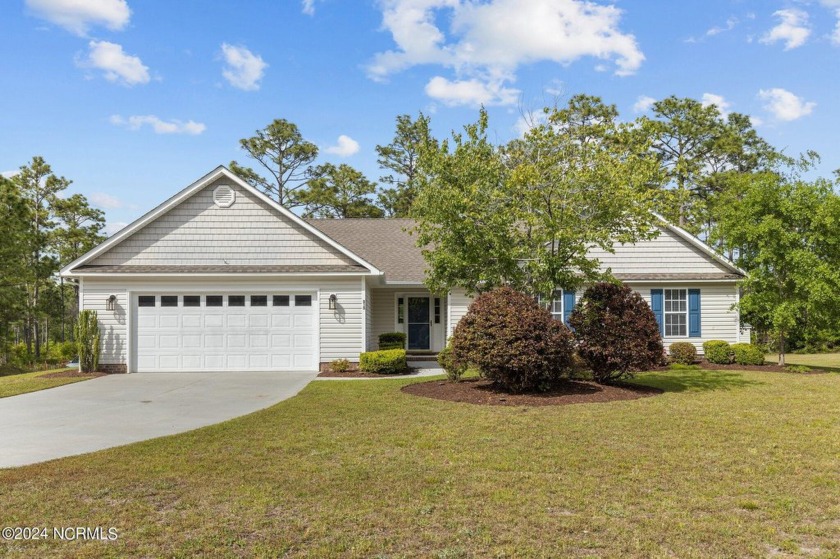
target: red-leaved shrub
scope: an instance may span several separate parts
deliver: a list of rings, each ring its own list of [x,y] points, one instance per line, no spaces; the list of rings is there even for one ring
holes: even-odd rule
[[[476,298],[456,327],[452,339],[452,357],[461,367],[476,366],[483,376],[492,380],[502,388],[511,392],[519,392],[545,390],[553,383],[567,376],[573,353],[574,341],[570,331],[560,322],[553,320],[550,313],[539,306],[535,300],[527,295],[506,287],[482,294]]]
[[[578,343],[578,352],[592,370],[594,379],[602,385],[630,375],[634,371],[646,370],[664,363],[664,349],[656,318],[647,302],[636,292],[626,286],[609,283],[598,283],[588,287],[569,319]]]

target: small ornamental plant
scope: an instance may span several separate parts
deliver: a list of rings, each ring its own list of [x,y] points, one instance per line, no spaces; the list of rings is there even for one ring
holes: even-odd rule
[[[710,340],[703,343],[704,356],[709,363],[720,364],[731,364],[734,356],[730,344],[723,340]]]
[[[649,369],[664,364],[664,349],[656,318],[647,302],[636,292],[625,285],[603,282],[592,285],[587,289],[570,317],[570,323],[578,343],[578,352],[592,370],[594,380],[599,383],[606,384],[631,376],[633,372]]]
[[[669,350],[670,362],[677,363],[684,365],[689,365],[693,364],[697,356],[697,351],[694,345],[689,342],[675,342],[670,345]]]
[[[573,336],[563,324],[553,319],[550,313],[538,305],[534,298],[507,287],[503,287],[479,295],[470,306],[468,311],[455,328],[451,347],[453,367],[462,368],[475,367],[483,377],[492,380],[499,387],[510,392],[544,391],[560,380],[568,377],[574,348]]]

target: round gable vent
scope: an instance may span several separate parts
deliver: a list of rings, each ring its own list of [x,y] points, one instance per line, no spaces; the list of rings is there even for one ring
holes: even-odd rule
[[[218,207],[225,208],[232,206],[235,201],[235,191],[230,185],[219,185],[213,192],[213,201]]]

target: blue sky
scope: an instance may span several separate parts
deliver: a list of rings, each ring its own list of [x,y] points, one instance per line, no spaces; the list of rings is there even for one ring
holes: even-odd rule
[[[763,138],[792,155],[812,148],[824,157],[816,173],[825,177],[840,166],[837,144],[840,125],[840,0],[583,1],[579,0],[256,0],[239,2],[200,0],[7,0],[0,8],[0,172],[6,174],[42,154],[57,173],[75,181],[69,192],[80,192],[106,211],[110,232],[138,217],[219,164],[248,161],[237,142],[278,117],[297,123],[306,138],[321,147],[321,161],[352,164],[373,179],[380,177],[374,148],[391,140],[397,114],[429,113],[436,136],[475,120],[480,103],[489,108],[493,137],[503,142],[519,134],[523,114],[577,93],[595,94],[616,105],[626,121],[644,113],[650,102],[673,94],[716,103],[725,110],[750,114]]]

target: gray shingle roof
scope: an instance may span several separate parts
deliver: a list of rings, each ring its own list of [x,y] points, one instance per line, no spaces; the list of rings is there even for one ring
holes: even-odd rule
[[[420,248],[416,246],[416,237],[407,232],[415,223],[410,219],[360,219],[311,219],[307,221],[331,238],[385,273],[386,280],[390,282],[411,282],[422,283],[426,264]]]
[[[739,274],[717,273],[683,273],[665,274],[661,273],[635,274],[620,274],[613,274],[618,279],[622,281],[683,281],[687,280],[692,281],[735,280],[740,280],[745,277]]]

